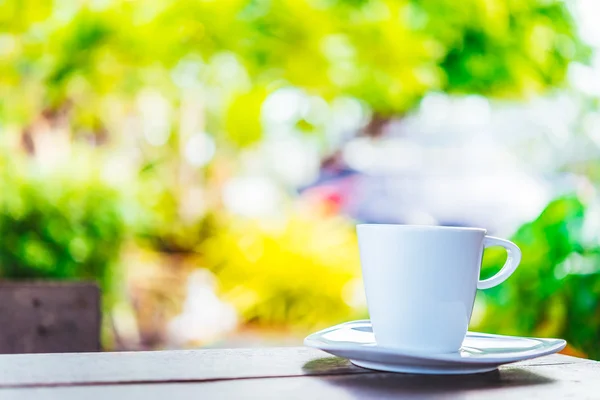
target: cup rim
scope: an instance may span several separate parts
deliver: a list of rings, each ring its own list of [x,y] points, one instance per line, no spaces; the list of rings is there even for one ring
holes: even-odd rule
[[[360,228],[371,228],[394,229],[413,230],[436,231],[455,231],[459,232],[464,231],[471,231],[487,233],[487,230],[483,228],[471,227],[446,226],[432,225],[419,225],[409,224],[371,223],[360,223],[356,225],[357,229]]]

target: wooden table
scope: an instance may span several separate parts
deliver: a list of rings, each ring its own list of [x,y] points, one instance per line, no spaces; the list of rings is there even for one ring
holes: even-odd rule
[[[502,367],[497,371],[484,374],[465,376],[432,376],[384,373],[361,369],[344,360],[313,349],[289,348],[102,353],[0,355],[0,399],[80,399],[89,400],[142,399],[313,399],[400,398],[423,399],[511,399],[600,398],[600,363],[593,361],[560,355],[556,355]]]

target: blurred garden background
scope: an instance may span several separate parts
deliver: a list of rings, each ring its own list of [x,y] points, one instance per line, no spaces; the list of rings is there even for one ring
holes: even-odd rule
[[[497,333],[562,337],[570,343],[569,352],[600,359],[600,120],[600,3],[594,0],[179,0],[1,0],[0,5],[0,277],[6,280],[99,280],[103,290],[103,347],[109,350],[297,344],[311,331],[350,319],[367,317],[354,229],[357,222],[380,222],[480,226],[492,234],[513,238],[523,249],[523,264],[504,285],[479,293],[471,329]],[[503,252],[486,252],[483,275],[492,275],[505,260]]]

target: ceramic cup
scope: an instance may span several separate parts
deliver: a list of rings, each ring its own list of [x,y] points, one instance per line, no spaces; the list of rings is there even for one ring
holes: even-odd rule
[[[362,269],[368,308],[377,346],[403,349],[423,353],[449,353],[458,351],[466,335],[473,308],[476,290],[490,288],[503,282],[516,270],[521,258],[521,251],[513,242],[485,235],[487,230],[474,228],[377,224],[359,224],[357,228]],[[506,263],[496,275],[486,280],[479,280],[479,276],[484,247],[503,246],[508,253]]]

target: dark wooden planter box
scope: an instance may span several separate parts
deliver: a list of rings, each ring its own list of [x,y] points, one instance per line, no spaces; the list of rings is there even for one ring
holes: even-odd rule
[[[96,283],[82,282],[58,282],[52,281],[20,282],[0,281],[0,353],[45,353],[68,352],[87,352],[100,350],[100,292]]]

